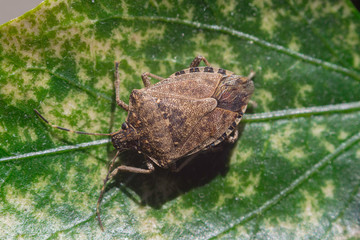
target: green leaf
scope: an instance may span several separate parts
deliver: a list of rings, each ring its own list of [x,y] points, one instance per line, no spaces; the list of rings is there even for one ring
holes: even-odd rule
[[[312,239],[359,238],[360,187],[360,15],[349,1],[197,1],[119,1],[96,0],[92,1],[57,1],[49,0],[26,14],[0,27],[0,238],[23,238],[46,239],[50,238],[147,239],[207,239],[211,238],[238,239]],[[158,169],[151,175],[121,173],[107,188],[102,204],[102,217],[106,232],[101,232],[95,217],[96,201],[107,170],[107,163],[115,154],[110,142],[104,137],[77,135],[51,128],[34,115],[33,108],[38,109],[51,123],[71,129],[93,132],[110,132],[119,129],[126,116],[125,112],[116,106],[114,98],[114,61],[120,61],[121,99],[127,102],[131,90],[143,87],[140,76],[144,71],[165,77],[188,66],[194,57],[203,54],[212,65],[246,75],[252,70],[256,71],[254,99],[258,107],[250,106],[246,117],[240,125],[240,137],[234,146],[224,146],[224,150],[201,155],[179,173]],[[126,152],[119,158],[124,164],[143,167],[143,157],[133,152]]]

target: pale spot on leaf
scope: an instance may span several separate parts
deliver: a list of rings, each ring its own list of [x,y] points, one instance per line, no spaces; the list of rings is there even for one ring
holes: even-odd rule
[[[57,21],[61,22],[61,21],[65,20],[65,16],[64,13],[60,12],[58,12],[55,16],[57,20]]]
[[[49,184],[50,180],[50,176],[41,176],[36,179],[38,180],[33,183],[33,187],[32,188],[38,191],[41,191],[45,189]]]
[[[192,6],[188,8],[187,9],[184,14],[185,18],[188,20],[192,20],[194,16],[194,12],[195,10],[194,6]]]
[[[169,210],[166,214],[165,218],[164,219],[165,221],[171,225],[179,225],[183,223],[183,219],[180,218],[179,214],[172,212],[174,211]]]
[[[322,142],[325,147],[326,150],[330,153],[331,153],[335,151],[335,146],[329,142],[325,140]]]
[[[345,39],[348,45],[353,46],[351,47],[356,48],[360,43],[360,39],[358,34],[357,33],[357,26],[354,22],[350,22],[348,26],[348,34]]]
[[[285,151],[291,144],[291,140],[295,131],[292,124],[288,124],[290,125],[286,125],[283,129],[279,129],[276,133],[272,134],[269,139],[270,141],[271,146],[274,151],[277,151],[283,154],[289,154],[287,153],[289,152]]]
[[[237,58],[237,55],[231,46],[228,35],[219,35],[218,37],[209,41],[208,40],[208,45],[210,45],[214,48],[219,48],[223,49],[222,53],[223,59],[224,57],[225,64],[230,62]],[[224,47],[225,46],[227,47]]]
[[[88,104],[86,104],[88,100],[88,96],[86,93],[82,92],[75,91],[71,91],[63,101],[62,106],[62,112],[66,115],[68,116],[71,115],[73,110],[77,110],[80,108],[81,110],[81,106],[86,105]]]
[[[113,41],[118,43],[125,39],[124,31],[123,27],[122,29],[118,28],[113,29],[111,35],[113,36],[111,37]]]
[[[66,183],[63,185],[67,186],[64,188],[67,188],[71,193],[72,189],[76,186],[76,180],[75,180],[77,173],[76,169],[73,167],[72,167],[67,171],[66,175],[67,175],[66,179]]]
[[[165,31],[165,25],[158,25],[158,26],[153,28],[149,27],[145,32],[143,31],[132,32],[129,37],[131,43],[135,43],[135,47],[137,48],[141,47],[144,43],[150,39],[154,39],[155,38],[159,39],[163,38]]]
[[[24,71],[21,73],[21,77],[23,81],[23,85],[29,85],[31,84],[32,86],[33,80],[33,74],[29,73],[31,72]]]
[[[2,229],[2,231],[0,231],[0,238],[3,239],[7,239],[11,238],[15,239],[16,237],[20,237],[16,234],[16,229],[23,224],[23,220],[19,220],[18,216],[9,212],[7,212],[0,208],[0,210],[2,214],[0,214],[0,229]]]
[[[172,9],[174,7],[172,3],[168,0],[150,0],[149,2],[151,5],[156,7],[157,8],[161,7],[161,6],[166,8],[167,9]]]
[[[236,7],[237,3],[235,0],[226,1],[222,0],[217,0],[216,4],[225,17],[229,16],[228,15],[232,16],[235,13],[233,13]]]
[[[35,132],[35,130],[29,127],[22,127],[18,126],[17,129],[18,129],[18,133],[17,137],[19,137],[20,138],[22,142],[28,142],[26,141],[32,142],[30,141],[35,141],[39,138],[38,137]]]
[[[320,6],[322,10],[317,12],[324,14],[322,15],[331,14],[341,14],[341,17],[344,18],[348,17],[351,13],[351,12],[350,8],[346,6],[346,2],[342,1],[338,1],[340,2],[326,2]],[[311,1],[314,2],[316,1]]]
[[[49,163],[49,166],[48,166],[52,171],[54,174],[59,174],[61,173],[63,169],[62,170],[62,165],[55,163]]]
[[[180,213],[181,216],[183,220],[189,221],[189,220],[193,219],[194,213],[194,208],[186,208],[182,209],[179,209]]]
[[[123,11],[122,15],[123,14],[125,16],[129,15],[128,14],[128,5],[125,0],[121,0],[121,8]]]
[[[239,223],[236,227],[236,231],[237,231],[239,238],[237,239],[251,239],[251,235],[252,236],[254,235],[249,231],[248,230],[248,229],[240,224]]]
[[[196,46],[195,49],[197,49],[199,51],[202,47],[206,46],[207,42],[207,40],[204,33],[203,32],[199,32],[201,33],[194,34],[192,38],[189,40]],[[198,54],[193,54],[194,56],[196,55],[200,55]]]
[[[300,51],[300,42],[298,38],[294,36],[293,36],[288,46],[291,50],[298,52]]]
[[[273,10],[269,10],[271,11],[262,11],[263,16],[261,25],[261,29],[265,31],[272,37],[274,33],[274,29],[277,27],[278,23],[276,19],[277,17],[277,13]]]
[[[220,195],[216,204],[217,205],[213,207],[219,207],[217,208],[224,206],[225,203],[227,199],[232,199],[234,198],[234,194],[224,193],[226,194],[220,194]]]
[[[29,84],[29,85],[33,85],[39,88],[48,89],[49,89],[49,84],[48,86],[49,81],[51,78],[50,74],[46,72],[40,72],[36,77],[36,82],[35,80],[30,83]]]
[[[150,207],[146,206],[133,205],[132,203],[131,209],[135,216],[138,222],[138,226],[139,230],[140,231],[145,234],[160,234],[160,232],[158,228],[159,224],[159,223],[156,218],[150,216],[149,217],[147,213]]]
[[[360,159],[360,150],[357,150],[356,153],[356,158]]]
[[[38,63],[43,62],[43,53],[41,51],[37,50],[26,50],[22,49],[20,53],[21,53],[22,57],[22,59],[26,59],[27,61],[27,66],[31,66]]]
[[[19,102],[25,103],[23,102],[29,100],[33,100],[37,101],[37,99],[35,95],[34,96],[34,91],[29,89],[24,89],[22,88],[17,84],[13,82],[9,81],[9,82],[0,88],[0,93],[4,96],[1,96],[5,98],[11,100],[11,104],[15,105]]]
[[[322,193],[323,193],[325,197],[329,198],[333,198],[334,194],[334,188],[335,190],[334,182],[332,180],[328,180],[325,182],[325,186],[321,187]]]
[[[312,134],[316,137],[320,137],[326,129],[326,125],[314,123],[311,129]]]
[[[357,52],[353,51],[355,52],[352,52],[353,62],[353,67],[358,68],[360,67],[360,56]]]
[[[285,233],[289,230],[296,229],[297,226],[298,228],[298,224],[293,223],[292,219],[288,217],[284,218],[286,219],[281,219],[279,217],[275,218],[276,222],[271,218],[266,218],[263,220],[264,222],[260,228],[261,231],[265,231],[269,234],[275,239],[287,239],[284,234]],[[299,237],[299,234],[296,234],[297,237]]]
[[[103,117],[103,114],[96,113],[93,109],[89,109],[87,112],[88,116],[90,120],[95,120],[99,118],[99,117]]]
[[[9,184],[8,184],[4,186],[4,196],[7,202],[11,205],[16,209],[23,211],[33,211],[35,203],[34,204],[33,196],[30,192],[26,192],[24,193],[17,189],[13,186]]]
[[[52,209],[50,208],[52,207],[46,206],[44,207],[40,208],[42,209],[37,209],[34,216],[36,220],[41,221],[49,221],[49,219],[53,218],[49,213],[50,213]],[[54,221],[53,219],[51,220]],[[59,224],[61,224],[60,222]]]
[[[233,188],[237,188],[239,187],[241,183],[239,174],[235,173],[237,172],[232,172],[230,173],[229,173],[226,179],[227,184],[230,186],[235,187]]]
[[[269,106],[273,101],[274,99],[271,92],[264,89],[257,89],[255,90],[256,94],[253,97],[254,101],[258,103],[258,104],[264,108],[265,112],[269,112],[270,110]]]
[[[305,199],[304,201],[300,203],[302,211],[303,211],[301,214],[304,219],[308,222],[312,224],[317,225],[319,224],[319,221],[322,215],[322,210],[319,206],[318,199],[317,201],[316,196],[310,194],[308,191],[304,190],[302,191],[301,191]]]
[[[261,175],[260,173],[253,175],[253,173],[250,173],[249,177],[240,184],[240,191],[239,196],[244,197],[249,197],[255,195],[257,192],[256,188],[257,188],[260,181]]]
[[[300,104],[300,101],[306,101],[307,97],[307,95],[313,91],[313,86],[309,85],[310,84],[306,84],[299,87],[297,93],[295,97],[295,106],[298,108],[304,107],[302,106],[304,105]]]
[[[90,80],[91,78],[87,73],[85,68],[80,67],[77,73],[77,75],[80,81],[82,82],[86,82]]]
[[[272,6],[272,1],[270,0],[255,0],[252,2],[257,8],[261,9],[265,7],[266,6]]]
[[[46,101],[40,103],[41,108],[40,113],[48,120],[52,123],[52,121],[57,119],[57,117],[51,113],[56,108],[52,105],[57,103],[55,98],[47,98]]]
[[[71,115],[72,111],[77,109],[78,108],[77,103],[74,99],[70,98],[68,98],[64,100],[62,107],[64,115],[68,115],[67,116]]]
[[[230,162],[233,164],[234,163],[236,164],[241,163],[249,159],[253,154],[253,149],[251,148],[246,148],[241,151],[237,151],[236,154],[233,154]],[[237,141],[239,142],[241,141]],[[237,143],[239,144],[241,143]]]
[[[269,69],[271,68],[267,69],[263,76],[264,80],[267,81],[276,81],[280,79],[280,77],[278,73],[279,72],[274,72],[273,69]]]
[[[342,130],[340,130],[338,137],[339,140],[344,140],[348,138],[349,135],[350,134]]]
[[[14,64],[7,59],[3,59],[2,61],[1,59],[1,67],[4,71],[9,72],[14,72],[16,68]]]
[[[252,3],[259,9],[261,16],[261,24],[260,28],[264,31],[266,32],[272,37],[274,33],[274,30],[279,24],[276,19],[278,15],[277,10],[272,8],[273,4],[271,0],[262,1],[260,0],[256,0]]]
[[[286,216],[286,218],[284,220],[277,218],[279,227],[282,228],[288,229],[292,229],[296,228],[296,224],[294,224],[289,216]]]
[[[311,13],[312,16],[316,18],[318,18],[321,11],[318,10],[323,7],[324,4],[319,1],[309,1],[307,5],[307,8],[310,9]]]
[[[267,123],[264,123],[263,125],[263,129],[264,133],[268,132],[271,128],[271,124]]]
[[[117,225],[119,228],[123,228],[123,225],[120,223],[124,223],[127,219],[126,218],[128,217],[127,214],[123,214],[123,212],[121,208],[120,209],[118,204],[111,204],[111,207],[105,208],[101,208],[103,214],[101,214],[101,218],[104,225],[104,227],[113,224]],[[98,226],[97,228],[101,232],[102,234],[102,232]],[[106,216],[106,217],[104,216],[105,214]]]
[[[110,75],[110,74],[103,76],[99,78],[98,79],[97,83],[95,84],[95,88],[100,90],[107,91],[112,91],[114,89],[113,80],[112,82],[113,78]],[[122,76],[121,77],[122,79]]]
[[[299,161],[307,157],[307,154],[304,152],[303,147],[294,147],[288,152],[286,152],[283,154],[285,158],[286,158],[291,162],[299,163],[302,161]]]

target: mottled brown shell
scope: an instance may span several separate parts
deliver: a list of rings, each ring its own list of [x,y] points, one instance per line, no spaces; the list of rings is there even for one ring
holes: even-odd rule
[[[222,142],[233,132],[245,111],[249,98],[253,91],[253,84],[251,80],[245,77],[235,75],[231,72],[220,68],[206,67],[193,67],[172,74],[169,78],[149,87],[132,91],[129,103],[129,112],[126,123],[134,129],[139,137],[136,148],[147,156],[159,166],[167,168],[179,158],[190,155]],[[246,89],[239,89],[238,84],[247,84]]]

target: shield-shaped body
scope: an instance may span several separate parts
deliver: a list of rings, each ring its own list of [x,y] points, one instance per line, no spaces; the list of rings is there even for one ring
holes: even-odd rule
[[[164,168],[168,167],[178,159],[194,154],[200,151],[216,145],[229,137],[236,127],[246,109],[250,97],[254,89],[253,82],[249,78],[236,75],[229,71],[222,69],[210,67],[193,67],[174,73],[168,78],[154,85],[138,90],[133,90],[130,97],[129,106],[129,112],[126,123],[134,129],[139,137],[135,148],[147,156],[158,165]]]

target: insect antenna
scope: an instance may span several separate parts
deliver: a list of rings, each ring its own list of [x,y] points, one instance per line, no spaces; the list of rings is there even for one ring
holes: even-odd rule
[[[96,135],[109,136],[113,135],[110,133],[91,133],[79,131],[76,131],[72,130],[49,123],[49,121],[42,116],[35,108],[34,111],[45,123],[46,123],[52,127],[55,128],[66,131],[78,134],[91,135]]]
[[[104,178],[104,183],[101,190],[97,203],[96,209],[96,213],[98,221],[99,224],[102,231],[104,231],[104,228],[101,220],[100,213],[100,206],[103,196],[107,182],[112,178],[111,173],[112,173],[112,169],[114,165],[115,161],[116,160],[118,156],[121,151],[117,151],[116,155],[114,157],[111,161],[109,167],[108,172],[105,179]]]

